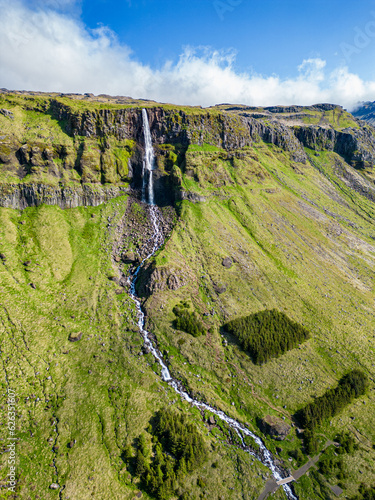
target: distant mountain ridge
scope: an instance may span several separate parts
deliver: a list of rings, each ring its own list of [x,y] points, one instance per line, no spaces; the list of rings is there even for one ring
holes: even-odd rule
[[[369,101],[367,102],[361,103],[360,107],[359,107],[354,111],[352,113],[353,116],[361,120],[363,120],[369,123],[374,126],[375,124],[375,101],[373,102]]]

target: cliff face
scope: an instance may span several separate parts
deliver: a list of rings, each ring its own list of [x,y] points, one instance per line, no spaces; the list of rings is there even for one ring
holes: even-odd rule
[[[74,208],[80,206],[97,206],[111,199],[127,193],[129,189],[125,187],[106,187],[96,188],[87,184],[74,187],[64,186],[51,186],[44,184],[32,184],[4,184],[0,185],[0,206],[8,208],[23,209],[29,206],[38,206],[42,204],[52,205],[56,205],[62,208]]]
[[[44,203],[62,206],[95,205],[130,189],[139,189],[141,185],[143,146],[142,106],[94,105],[56,97],[28,98],[2,93],[0,100],[0,167],[2,191],[0,205],[17,208]],[[151,132],[157,158],[156,189],[157,203],[168,203],[187,196],[176,181],[176,169],[184,169],[186,152],[190,146],[215,147],[229,153],[263,142],[275,145],[287,153],[293,162],[306,163],[305,147],[318,151],[334,151],[353,167],[360,169],[372,168],[375,162],[375,130],[370,126],[360,124],[338,106],[326,104],[304,108],[299,106],[259,108],[223,105],[208,109],[175,107],[155,104],[147,108]]]
[[[333,129],[327,129],[319,127],[295,127],[294,132],[297,138],[303,146],[318,151],[326,150],[336,152],[346,160],[352,166],[360,169],[368,167],[373,167],[375,162],[375,131],[372,127],[364,125],[361,129],[349,129],[342,131],[337,131]]]

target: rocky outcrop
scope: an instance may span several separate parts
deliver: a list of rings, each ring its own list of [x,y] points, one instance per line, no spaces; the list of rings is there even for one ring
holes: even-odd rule
[[[338,131],[317,126],[308,126],[304,127],[293,127],[295,136],[300,142],[304,146],[317,151],[327,150],[335,152],[344,158],[348,163],[357,168],[372,167],[375,163],[375,130],[370,126],[365,126],[359,129],[351,128]]]
[[[269,435],[276,440],[284,440],[288,435],[291,429],[289,425],[285,423],[285,421],[278,417],[268,415],[260,420],[258,424],[261,431],[266,434]]]
[[[82,185],[78,184],[76,187],[64,186],[49,186],[45,184],[0,184],[0,206],[10,208],[19,209],[23,209],[29,206],[38,206],[42,204],[53,205],[57,205],[61,208],[72,208],[80,206],[97,206],[111,199],[129,192],[129,188],[123,187],[94,187],[90,185]]]
[[[186,200],[190,201],[194,203],[205,202],[206,198],[204,196],[191,192],[182,190],[176,193],[176,199],[179,200]]]
[[[102,138],[110,136],[115,136],[118,140],[133,139],[140,139],[142,132],[142,117],[139,109],[97,109],[81,111],[76,110],[65,104],[55,99],[51,99],[48,112],[61,123],[66,133],[71,136],[78,136],[94,138]]]
[[[297,139],[291,128],[276,120],[266,121],[255,119],[252,116],[244,114],[249,128],[250,135],[254,141],[262,141],[273,144],[290,153],[291,153],[293,161],[304,163],[306,162],[306,155],[301,144]]]
[[[152,265],[146,268],[142,274],[139,292],[141,296],[149,296],[158,291],[172,290],[176,290],[188,284],[189,280],[187,274],[180,269],[169,268],[165,267],[155,267]]]
[[[187,148],[190,143],[199,144],[210,143],[226,149],[237,149],[251,144],[251,139],[243,121],[238,117],[225,114],[217,115],[207,112],[189,114],[182,110],[173,110],[160,107],[149,107],[147,111],[152,138],[154,144],[168,143],[173,144],[177,143]],[[87,110],[82,112],[73,109],[57,100],[51,100],[49,112],[64,125],[65,132],[71,136],[79,136],[93,138],[102,138],[113,136],[119,140],[129,139],[143,144],[142,114],[140,108],[108,109]]]
[[[337,108],[342,109],[340,106],[334,104],[326,103],[319,104],[303,107],[305,106],[275,106],[265,107],[264,109],[271,113],[299,113],[305,111],[305,110],[321,112],[329,111],[333,110]]]
[[[233,263],[232,259],[229,257],[227,257],[223,259],[222,264],[224,267],[228,269],[232,267]]]
[[[35,139],[25,140],[15,134],[0,135],[0,169],[3,183],[0,189],[0,206],[22,208],[43,203],[56,204],[64,208],[82,205],[96,205],[125,192],[130,184],[134,192],[142,188],[143,136],[142,112],[139,103],[134,107],[79,105],[73,99],[59,98],[55,96],[42,99],[27,98],[22,104],[24,109],[51,116],[57,120],[49,137],[36,130],[26,135]],[[188,176],[188,145],[214,146],[228,159],[240,150],[260,141],[274,145],[287,153],[292,162],[305,163],[307,158],[304,148],[333,151],[340,155],[352,166],[359,169],[371,167],[375,164],[375,130],[370,126],[355,127],[355,119],[352,128],[337,130],[327,121],[318,125],[304,125],[303,121],[312,111],[323,117],[325,113],[337,109],[339,118],[345,110],[332,104],[320,104],[308,107],[296,106],[274,106],[266,108],[255,108],[243,106],[219,106],[216,112],[199,108],[165,107],[145,102],[158,166],[154,173],[155,202],[162,207],[179,200],[198,202],[206,201],[204,197],[183,189],[183,172]],[[213,175],[205,182],[214,183],[219,179],[216,187],[232,183],[231,179]],[[2,107],[0,114],[16,123],[17,115]],[[202,182],[197,169],[190,169],[198,182]],[[299,116],[301,125],[297,126],[295,120]],[[18,184],[15,179],[24,181]]]
[[[14,115],[13,112],[10,111],[6,109],[2,108],[1,110],[0,108],[0,113],[4,116],[12,120],[14,119]]]

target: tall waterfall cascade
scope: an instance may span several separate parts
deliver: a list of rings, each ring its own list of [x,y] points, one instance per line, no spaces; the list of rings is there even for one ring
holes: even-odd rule
[[[155,160],[147,113],[144,108],[142,112],[143,122],[143,130],[145,142],[145,154],[143,164],[143,178],[142,201],[149,204],[148,208],[153,228],[152,249],[128,279],[130,290],[129,294],[135,304],[137,313],[137,322],[140,333],[144,339],[144,343],[161,367],[161,379],[165,382],[184,400],[193,406],[209,411],[228,424],[238,435],[245,450],[270,469],[276,482],[283,480],[282,471],[276,464],[274,458],[261,439],[243,424],[230,417],[222,411],[191,397],[184,388],[181,382],[173,378],[165,361],[162,354],[151,339],[150,334],[145,328],[145,314],[136,290],[136,283],[140,272],[146,261],[152,257],[164,243],[164,236],[160,222],[162,218],[161,212],[154,202],[153,180],[152,172],[155,167]],[[254,452],[245,445],[244,435],[252,438],[259,448],[259,452]],[[282,485],[288,500],[298,500],[287,483]]]
[[[150,205],[154,205],[153,173],[153,171],[155,168],[155,157],[153,148],[152,144],[152,140],[147,113],[145,109],[142,109],[143,131],[144,138],[145,144],[145,153],[143,161],[142,178],[143,176],[142,189],[142,201],[146,202],[147,201]],[[146,198],[146,187],[147,189],[147,200]]]

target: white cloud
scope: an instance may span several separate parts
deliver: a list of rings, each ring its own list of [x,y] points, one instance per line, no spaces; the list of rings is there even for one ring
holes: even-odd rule
[[[19,0],[0,0],[2,19],[0,26],[0,59],[1,75],[0,86],[12,89],[71,92],[88,92],[141,97],[172,103],[210,105],[222,102],[242,103],[252,105],[297,104],[311,104],[319,102],[334,102],[350,107],[360,100],[375,100],[375,82],[365,82],[357,75],[350,73],[347,67],[341,67],[332,72],[327,72],[325,61],[319,58],[307,59],[303,61],[292,78],[282,79],[276,75],[265,76],[253,73],[239,73],[234,69],[235,53],[218,51],[203,47],[198,48],[186,47],[175,65],[169,61],[159,70],[155,70],[135,60],[130,48],[119,43],[115,34],[105,27],[89,30],[79,22],[78,17],[72,17],[71,10],[79,4],[73,0],[49,0],[42,4],[50,8],[37,9],[39,0],[35,0],[33,10]],[[69,10],[69,15],[61,12],[65,8]]]

